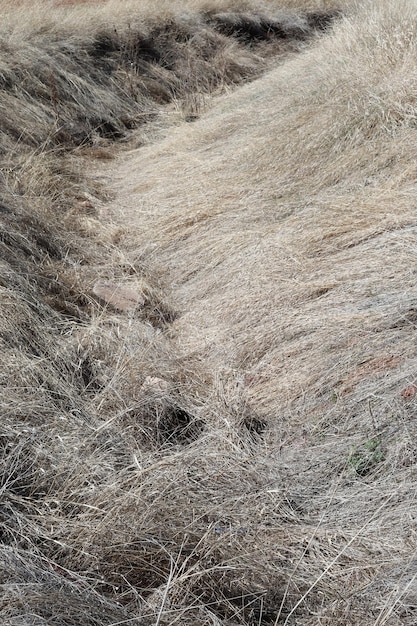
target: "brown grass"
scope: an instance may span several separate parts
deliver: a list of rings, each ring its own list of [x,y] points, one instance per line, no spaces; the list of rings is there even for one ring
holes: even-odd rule
[[[415,521],[415,275],[414,86],[416,10],[412,2],[225,2],[93,3],[2,4],[0,94],[3,113],[0,135],[3,192],[0,207],[0,412],[0,548],[1,622],[8,625],[154,625],[412,625],[416,622]]]

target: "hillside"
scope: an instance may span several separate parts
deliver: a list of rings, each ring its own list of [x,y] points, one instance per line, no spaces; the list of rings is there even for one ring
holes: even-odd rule
[[[2,3],[0,92],[2,195],[0,218],[1,463],[0,546],[1,622],[8,625],[98,626],[172,624],[239,626],[320,625],[394,626],[415,624],[417,605],[415,463],[417,375],[415,257],[416,237],[415,192],[417,8],[414,2],[239,1],[130,2]]]

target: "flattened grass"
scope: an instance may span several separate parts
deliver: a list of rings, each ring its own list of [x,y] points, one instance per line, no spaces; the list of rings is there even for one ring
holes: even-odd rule
[[[276,32],[274,54],[300,50],[322,25],[296,15],[289,17],[267,3],[258,18],[253,3],[235,4],[228,18],[227,8],[198,3],[161,3],[160,7],[135,3],[2,3],[0,82],[0,163],[3,184],[0,212],[0,334],[2,365],[0,376],[1,553],[0,580],[2,596],[0,615],[3,624],[53,624],[64,626],[104,624],[206,623],[262,619],[267,603],[271,614],[283,595],[266,589],[272,580],[283,581],[282,570],[253,580],[249,544],[255,549],[255,519],[261,519],[261,501],[254,496],[269,465],[252,460],[254,445],[261,440],[264,423],[236,401],[233,381],[229,402],[222,391],[209,402],[188,390],[190,380],[208,380],[206,369],[179,363],[167,330],[177,314],[149,265],[140,255],[133,261],[118,244],[122,229],[104,224],[102,202],[107,195],[101,182],[84,175],[90,158],[112,156],[115,146],[150,119],[156,120],[175,104],[184,118],[195,118],[210,93],[255,77],[270,63],[268,24],[294,25],[289,37]],[[239,31],[221,32],[224,21],[239,23]],[[252,519],[237,481],[257,511]],[[246,38],[254,24],[261,24],[261,38]],[[119,294],[129,294],[127,307],[117,306]]]

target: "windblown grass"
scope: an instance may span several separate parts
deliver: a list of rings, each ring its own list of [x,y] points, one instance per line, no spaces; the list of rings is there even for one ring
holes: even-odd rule
[[[270,477],[256,492],[263,505],[263,523],[253,522],[257,545],[266,547],[272,563],[260,552],[249,556],[254,569],[275,582],[265,588],[283,591],[273,574],[283,561],[284,585],[281,611],[274,596],[276,623],[398,624],[415,622],[415,555],[409,544],[415,512],[413,485],[414,461],[415,333],[414,242],[414,164],[415,102],[410,80],[416,60],[415,35],[417,16],[413,3],[395,5],[370,3],[347,17],[313,47],[224,99],[192,127],[181,127],[158,145],[142,149],[128,159],[121,192],[124,219],[139,226],[127,236],[133,258],[139,253],[166,283],[178,314],[170,332],[183,364],[190,370],[185,389],[210,403],[227,395],[219,381],[234,381],[233,397],[217,410],[217,428],[230,442],[242,426],[243,415],[253,415],[265,427],[255,436],[264,462],[268,458]],[[241,495],[252,520],[256,520],[256,509],[242,486]],[[291,528],[296,543],[276,538],[274,531]],[[274,514],[285,516],[285,501],[293,514],[293,525]],[[233,563],[239,568],[244,560],[243,547]],[[294,556],[281,556],[290,545]],[[199,379],[201,368],[212,377]]]
[[[413,339],[415,330],[414,101],[417,13],[411,0],[364,4],[289,0],[285,2],[161,2],[51,3],[35,5],[2,3],[0,99],[4,113],[0,137],[3,189],[0,210],[1,471],[0,546],[1,622],[9,625],[51,624],[55,626],[137,624],[243,625],[316,624],[398,625],[415,623],[416,597],[414,498],[416,361]],[[96,178],[83,172],[94,156],[107,159],[129,138],[146,145],[99,167]],[[227,95],[230,86],[255,79]],[[114,204],[103,202],[113,192]]]

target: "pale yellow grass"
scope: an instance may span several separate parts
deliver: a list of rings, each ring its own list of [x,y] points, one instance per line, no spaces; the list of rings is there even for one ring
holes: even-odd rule
[[[0,211],[0,342],[2,361],[0,372],[0,495],[0,619],[9,626],[113,626],[120,625],[259,626],[298,625],[412,626],[416,620],[415,494],[417,365],[414,347],[417,300],[415,289],[415,88],[417,10],[413,2],[286,2],[115,2],[57,7],[55,3],[2,4],[5,56],[3,74],[11,77],[13,90],[3,89],[12,132],[4,134],[4,151],[13,145],[13,129],[23,126],[28,147],[43,145],[39,159],[18,139],[26,168],[5,172],[15,191],[5,189]],[[218,31],[207,33],[203,7],[213,15],[229,10],[228,24],[286,14],[284,26],[308,24],[307,11],[343,9],[346,15],[333,29],[280,51],[275,70],[226,96],[227,85],[252,76],[267,66],[262,47],[222,39]],[[45,147],[63,123],[76,147],[67,154],[80,166],[80,152],[89,155],[113,145],[103,133],[110,124],[123,135],[123,122],[150,109],[156,117],[154,135],[142,130],[132,143],[145,140],[148,144],[94,171],[116,196],[108,208],[93,197],[74,198],[60,177],[63,162]],[[205,91],[207,110],[199,120],[173,128],[157,120],[174,107],[151,99],[149,85],[174,91],[177,97]],[[20,207],[19,189],[37,208],[69,196],[65,229],[61,213]],[[140,55],[144,35],[153,32],[164,62],[145,61]],[[203,57],[209,43],[220,47],[209,63]],[[199,69],[190,86],[183,68]],[[164,54],[174,63],[177,74],[168,74]],[[73,222],[85,239],[66,232]],[[204,84],[209,70],[220,80]],[[25,83],[17,73],[24,59]],[[98,121],[86,117],[99,108]]]
[[[183,388],[212,400],[204,373],[221,396],[232,379],[243,398],[241,405],[268,420],[268,444],[262,453],[274,455],[275,467],[288,492],[303,500],[304,513],[321,531],[311,540],[322,556],[312,559],[318,568],[311,579],[304,568],[309,557],[295,557],[295,578],[312,581],[300,595],[298,609],[312,594],[324,602],[310,617],[291,614],[283,623],[312,624],[412,624],[416,596],[413,537],[416,511],[413,486],[415,407],[413,387],[417,365],[414,342],[416,294],[415,283],[416,238],[415,191],[416,94],[413,83],[417,58],[417,13],[414,3],[405,1],[396,4],[367,2],[313,48],[222,100],[194,126],[181,126],[164,141],[126,156],[113,188],[119,193],[110,213],[128,226],[126,237],[132,259],[141,259],[159,274],[179,314],[169,333],[190,374]],[[363,454],[372,447],[370,476],[361,479],[349,473]],[[273,541],[267,531],[257,539],[272,550]],[[328,560],[323,559],[324,542],[329,546]],[[377,600],[382,588],[385,601]]]
[[[263,47],[236,39],[235,25],[257,25],[263,20],[256,12],[230,13],[208,16],[176,4],[180,13],[166,13],[141,3],[55,7],[52,3],[2,3],[0,88],[2,196],[0,206],[0,426],[0,583],[1,587],[0,622],[9,626],[37,623],[58,626],[173,623],[208,624],[275,620],[278,610],[293,605],[294,585],[287,575],[300,535],[274,524],[270,534],[284,548],[282,566],[268,565],[268,545],[258,552],[256,536],[263,537],[264,490],[270,487],[273,508],[284,501],[276,486],[274,460],[264,459],[262,433],[265,423],[248,410],[237,380],[219,376],[215,386],[205,365],[200,370],[199,382],[208,381],[204,395],[190,388],[197,374],[194,362],[181,362],[167,330],[176,314],[153,269],[139,259],[133,262],[118,243],[118,228],[108,224],[101,226],[97,185],[83,175],[88,159],[112,157],[115,140],[146,119],[165,115],[184,101],[251,78],[265,69],[269,40]],[[292,34],[287,41],[277,42],[280,55],[302,49],[318,26],[301,15],[279,17],[283,8],[277,4],[277,14],[267,16],[263,27],[283,24]],[[224,18],[233,32],[220,33]],[[283,507],[283,515],[292,518],[291,507]]]
[[[323,342],[330,344],[327,359],[340,358],[339,343],[357,339],[357,325],[375,327],[391,305],[393,315],[400,305],[393,296],[397,289],[407,303],[414,276],[406,272],[413,250],[402,239],[414,231],[413,147],[416,135],[412,93],[407,88],[414,55],[414,23],[410,5],[399,22],[387,7],[375,12],[364,26],[364,16],[345,21],[316,47],[221,101],[199,123],[180,127],[163,143],[129,154],[121,174],[121,220],[140,224],[136,230],[129,225],[129,243],[156,264],[172,289],[183,313],[175,325],[183,352],[202,351],[210,357],[223,345],[230,366],[258,369],[262,360],[285,362],[279,354],[293,335],[301,334],[325,354]],[[379,290],[389,284],[392,297],[380,300]],[[324,360],[322,370],[330,371]],[[325,338],[316,342],[316,333]],[[314,367],[311,376],[320,374]]]

